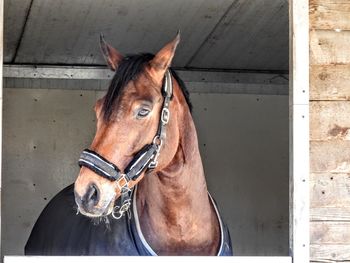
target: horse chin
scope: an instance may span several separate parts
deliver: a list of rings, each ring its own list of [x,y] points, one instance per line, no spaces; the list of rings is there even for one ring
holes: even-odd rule
[[[89,212],[91,211],[86,211],[78,206],[78,213],[79,213],[85,216],[90,218],[94,218],[105,217],[109,215],[113,212],[114,207],[113,203],[115,202],[111,201],[104,210],[96,210]]]
[[[80,213],[85,216],[91,218],[96,218],[101,217],[103,216],[103,212],[102,214],[97,214],[88,212],[81,210],[79,210],[79,214]]]

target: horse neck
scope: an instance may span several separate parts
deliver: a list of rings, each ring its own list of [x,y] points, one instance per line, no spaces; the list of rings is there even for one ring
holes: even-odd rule
[[[169,207],[173,206],[179,209],[179,201],[183,200],[192,201],[183,203],[184,206],[201,205],[198,203],[203,203],[203,205],[208,205],[207,198],[207,188],[205,180],[203,167],[199,150],[196,129],[191,115],[187,107],[181,106],[183,108],[175,113],[178,115],[173,117],[177,118],[179,134],[179,141],[176,152],[172,160],[162,169],[152,174],[147,175],[142,181],[139,191],[140,193],[147,188],[147,192],[145,195],[145,200],[151,200],[154,198],[153,194],[156,196],[164,196],[162,204]],[[180,101],[173,102],[180,104],[185,103],[183,98],[181,96]],[[174,93],[176,94],[179,88],[177,85]],[[165,140],[169,140],[171,135],[169,135]],[[206,202],[201,202],[203,197]]]
[[[170,163],[165,168],[155,173],[156,177],[160,184],[156,186],[159,193],[165,196],[169,206],[175,205],[175,207],[179,207],[179,200],[191,200],[191,202],[185,202],[184,205],[188,206],[193,205],[197,206],[201,203],[207,205],[209,202],[200,202],[208,196],[203,167],[199,150],[196,131],[192,118],[189,112],[185,112],[182,116],[178,118],[184,124],[180,126],[180,132],[179,130],[180,138],[176,153]]]
[[[184,253],[196,254],[195,250],[198,245],[200,248],[199,255],[202,253],[209,254],[215,251],[215,244],[208,247],[204,247],[199,243],[204,242],[208,243],[208,239],[217,242],[215,236],[219,230],[216,215],[212,207],[208,196],[202,163],[199,150],[196,131],[192,117],[188,109],[186,109],[178,112],[177,118],[180,137],[176,153],[173,159],[166,167],[159,171],[148,175],[140,182],[137,195],[137,206],[140,217],[141,228],[145,235],[150,241],[151,245],[157,248],[161,252],[168,254],[173,252],[177,254],[177,249]],[[178,246],[177,242],[184,244],[188,244],[184,247]],[[193,247],[185,242],[192,242]],[[187,247],[192,250],[186,252]],[[185,102],[180,100],[180,104]],[[171,239],[167,233],[170,233]]]

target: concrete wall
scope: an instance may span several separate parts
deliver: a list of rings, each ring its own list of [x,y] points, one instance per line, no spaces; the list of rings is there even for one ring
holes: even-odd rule
[[[194,117],[199,135],[200,145],[209,188],[221,208],[223,217],[230,227],[235,255],[288,255],[288,96],[191,93],[194,106]],[[55,194],[65,186],[73,182],[78,172],[77,159],[82,149],[89,146],[95,130],[95,117],[92,109],[95,101],[103,92],[99,91],[46,89],[42,86],[37,89],[19,89],[8,84],[4,92],[4,121],[3,125],[4,137],[3,176],[2,251],[4,255],[22,254],[24,245],[36,219],[43,208]]]

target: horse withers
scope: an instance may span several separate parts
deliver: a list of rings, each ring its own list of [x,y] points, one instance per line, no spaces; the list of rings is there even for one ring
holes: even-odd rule
[[[180,37],[178,33],[174,40],[165,45],[156,55],[148,54],[139,54],[125,57],[101,38],[101,48],[108,65],[115,73],[106,95],[96,102],[95,109],[97,121],[97,128],[95,136],[89,149],[84,150],[79,158],[80,172],[74,185],[70,185],[54,197],[42,212],[33,229],[25,248],[25,254],[48,255],[232,255],[231,243],[228,229],[222,221],[215,203],[208,192],[198,145],[197,135],[191,113],[191,105],[185,85],[170,67]]]

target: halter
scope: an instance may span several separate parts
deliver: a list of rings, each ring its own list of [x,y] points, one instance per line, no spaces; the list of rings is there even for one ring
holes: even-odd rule
[[[172,80],[170,71],[168,70],[165,75],[165,79],[162,88],[162,94],[164,98],[157,132],[151,144],[146,145],[138,152],[135,155],[129,164],[128,164],[123,174],[117,166],[94,151],[86,149],[81,153],[78,163],[81,168],[83,166],[91,170],[100,176],[116,183],[121,192],[120,205],[116,206],[112,213],[112,216],[117,219],[121,218],[128,210],[131,204],[131,189],[128,184],[131,180],[136,181],[143,171],[156,168],[158,163],[158,159],[165,134],[165,127],[168,123],[170,117],[169,104],[173,94]]]

